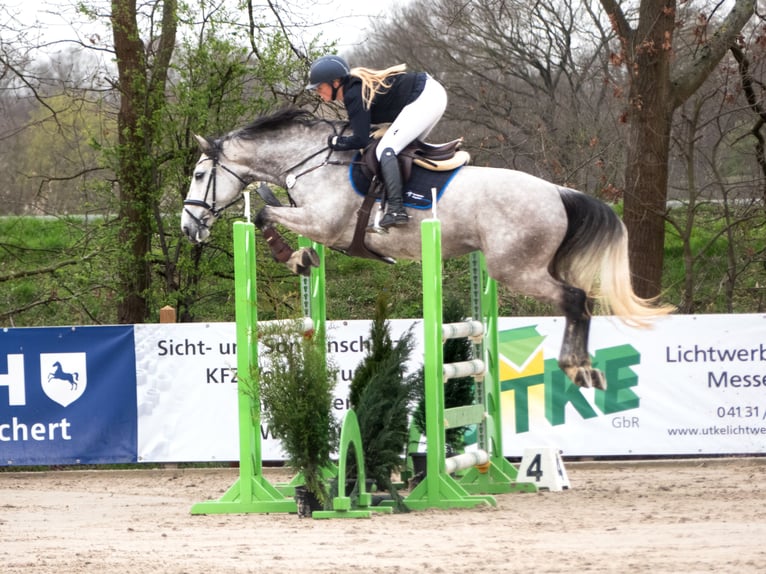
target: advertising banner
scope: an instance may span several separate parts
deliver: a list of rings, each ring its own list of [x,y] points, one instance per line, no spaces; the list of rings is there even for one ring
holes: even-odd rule
[[[133,331],[131,327],[85,327],[6,329],[0,331],[0,461],[6,465],[64,464],[89,464],[136,461],[137,424],[135,365]]]
[[[626,456],[740,454],[766,453],[766,316],[748,315],[669,316],[650,329],[631,329],[610,316],[593,318],[589,348],[594,366],[607,374],[607,390],[582,389],[572,384],[556,365],[564,330],[563,318],[499,318],[499,358],[504,455],[520,458],[526,448],[555,447],[566,456]],[[4,329],[0,336],[0,465],[130,462],[236,461],[239,457],[238,385],[236,366],[236,329],[234,323],[211,323],[62,328]],[[330,321],[327,325],[328,360],[339,370],[333,408],[339,422],[348,410],[348,389],[355,370],[367,351],[371,321]],[[392,320],[389,327],[394,340],[412,328],[416,344],[407,371],[414,372],[423,362],[422,320]],[[285,460],[280,445],[264,422],[258,420],[264,460]],[[262,341],[258,353],[264,358],[281,351]]]
[[[606,391],[576,388],[558,369],[556,362],[563,334],[563,318],[501,319],[501,369],[505,455],[520,456],[525,447],[554,446],[567,455],[685,455],[766,453],[766,317],[759,315],[668,316],[650,329],[630,329],[612,318],[594,317],[591,329],[590,351],[594,365],[606,373],[608,385]]]
[[[236,336],[234,323],[209,323],[205,324],[155,324],[135,325],[138,426],[138,460],[159,462],[168,461],[228,461],[240,459],[238,449]]]
[[[187,461],[231,461],[239,459],[239,439],[237,413],[236,330],[234,323],[136,325],[137,387],[139,423],[138,444],[138,460],[158,462]],[[348,408],[348,388],[355,369],[366,353],[371,322],[367,321],[334,321],[327,324],[328,359],[339,371],[333,407],[337,419],[341,421]],[[280,445],[264,422],[259,425],[264,460],[283,460],[285,456]],[[404,331],[413,327],[413,321],[395,321],[391,323],[391,336],[397,340]],[[262,341],[258,353],[264,359],[279,350]],[[422,360],[422,353],[414,352],[413,359]],[[419,364],[412,362],[410,369],[418,368]]]
[[[749,454],[766,452],[766,370],[766,322],[761,315],[720,315],[712,316],[672,316],[657,323],[653,329],[632,329],[609,317],[594,317],[590,345],[594,366],[606,372],[607,391],[577,388],[556,365],[565,326],[562,318],[503,318],[499,319],[501,399],[504,455],[521,457],[525,448],[553,446],[569,456]],[[137,325],[137,331],[157,333],[152,336],[137,335],[137,341],[152,342],[153,356],[140,352],[149,368],[139,369],[139,460],[237,460],[236,386],[224,370],[234,366],[234,324],[203,325],[190,332],[188,326]],[[328,357],[339,369],[334,408],[339,421],[347,409],[348,386],[356,367],[365,355],[370,321],[332,321],[328,323]],[[406,330],[413,329],[416,343],[408,370],[415,371],[423,361],[421,320],[391,320],[392,337],[397,338]],[[266,425],[260,424],[264,460],[282,460],[285,456]],[[156,401],[163,392],[168,394],[166,409],[146,410],[140,397],[147,396]],[[180,349],[207,348],[218,349],[218,355],[190,356],[180,354]],[[279,351],[262,345],[261,355]],[[166,345],[172,339],[177,348],[171,352]],[[145,395],[141,387],[157,389]],[[163,451],[155,446],[162,439]]]

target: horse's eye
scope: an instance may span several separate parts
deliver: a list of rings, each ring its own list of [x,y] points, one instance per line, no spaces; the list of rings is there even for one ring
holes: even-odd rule
[[[203,179],[205,174],[203,173],[205,172],[196,172],[194,175],[195,180],[197,180],[198,181]]]

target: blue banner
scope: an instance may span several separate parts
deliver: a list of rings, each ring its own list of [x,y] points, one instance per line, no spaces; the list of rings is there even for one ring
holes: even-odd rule
[[[0,464],[6,465],[123,463],[136,461],[137,443],[137,419],[134,326],[35,328],[5,329],[0,332]]]

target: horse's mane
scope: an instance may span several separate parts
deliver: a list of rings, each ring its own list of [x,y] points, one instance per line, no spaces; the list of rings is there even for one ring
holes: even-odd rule
[[[223,146],[228,141],[237,139],[248,140],[255,139],[258,135],[266,132],[275,131],[294,123],[298,123],[302,125],[310,125],[327,121],[318,118],[309,111],[296,107],[288,106],[272,114],[259,117],[247,124],[219,138],[206,138],[210,147],[204,152],[213,159],[223,152]]]
[[[295,122],[305,125],[309,125],[320,121],[310,112],[303,109],[292,107],[286,107],[270,115],[260,117],[229,135],[242,139],[252,139],[257,135],[266,131],[270,131],[277,130],[288,124]]]

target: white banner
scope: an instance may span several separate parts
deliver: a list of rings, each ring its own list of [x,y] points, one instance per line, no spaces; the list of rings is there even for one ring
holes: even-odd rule
[[[236,365],[236,336],[234,323],[212,323],[208,324],[179,324],[135,325],[135,330],[138,424],[138,461],[227,461],[239,459],[238,440]]]
[[[138,430],[138,460],[144,462],[239,461],[239,436],[237,414],[236,354],[236,325],[232,323],[211,323],[207,324],[144,324],[135,326],[137,378]],[[328,358],[339,370],[333,405],[337,419],[341,421],[348,407],[349,385],[355,369],[365,355],[370,326],[370,321],[336,321],[327,323]],[[261,424],[263,460],[281,460],[285,458],[279,442],[273,438],[266,425]],[[410,321],[391,321],[391,334],[395,340],[414,324]],[[410,369],[418,369],[422,351],[415,351]],[[258,353],[270,353],[271,349],[261,346]],[[417,342],[423,332],[414,327]]]
[[[608,387],[606,392],[575,388],[554,366],[563,334],[563,319],[505,319],[501,321],[501,337],[516,328],[523,333],[524,326],[534,325],[541,339],[530,341],[526,349],[539,342],[529,353],[526,371],[519,373],[517,367],[502,364],[503,389],[502,397],[505,455],[521,456],[524,447],[553,446],[562,450],[564,455],[685,455],[766,453],[766,323],[761,315],[706,315],[702,316],[674,316],[660,321],[651,331],[627,328],[612,318],[595,317],[591,330],[590,351],[595,363],[607,373]]]
[[[612,318],[596,317],[592,323],[590,349],[595,364],[607,373],[607,391],[576,388],[558,369],[556,363],[565,323],[562,318],[500,318],[500,352],[504,454],[520,457],[526,447],[555,446],[566,456],[739,454],[766,453],[766,324],[762,315],[669,316],[650,330],[630,329]],[[238,440],[235,323],[140,325],[135,325],[138,417],[138,461],[151,462],[239,460]],[[328,356],[340,370],[334,406],[339,420],[347,409],[348,383],[365,353],[370,321],[329,321],[328,326]],[[417,343],[409,370],[415,370],[422,362],[422,321],[391,320],[391,332],[395,339],[412,326]],[[263,460],[280,460],[284,457],[279,444],[262,424]]]

